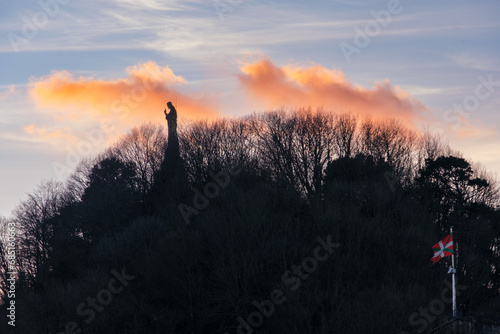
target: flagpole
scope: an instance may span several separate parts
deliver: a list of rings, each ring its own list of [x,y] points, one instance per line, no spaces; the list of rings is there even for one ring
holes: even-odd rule
[[[453,312],[453,317],[457,317],[456,297],[456,292],[455,275],[456,271],[455,269],[454,254],[454,250],[455,238],[453,238],[453,245],[452,262],[452,292]],[[450,229],[450,233],[452,236],[453,237],[453,226],[451,226]]]

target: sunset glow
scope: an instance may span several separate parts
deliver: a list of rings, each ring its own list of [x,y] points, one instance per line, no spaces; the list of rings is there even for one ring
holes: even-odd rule
[[[196,93],[188,95],[180,92],[178,88],[188,83],[185,79],[176,75],[168,66],[162,67],[151,61],[146,63],[132,66],[127,68],[128,77],[108,80],[83,77],[77,77],[66,71],[55,72],[48,76],[32,80],[33,87],[31,93],[40,108],[54,108],[60,110],[78,110],[86,115],[90,114],[97,118],[107,115],[116,116],[123,119],[127,118],[127,123],[132,125],[138,122],[157,120],[158,109],[164,107],[166,99],[172,99],[178,98],[182,100],[184,112],[181,116],[193,119],[209,118],[219,114],[215,107],[210,105],[209,99],[203,96],[197,97]]]
[[[397,333],[500,332],[500,0],[469,1],[357,0],[274,1],[270,0],[17,0],[2,2],[0,13],[0,315],[0,333],[163,334],[341,333],[348,334]]]
[[[375,83],[373,88],[366,88],[349,84],[341,70],[330,70],[318,65],[306,68],[290,66],[278,67],[268,60],[262,60],[255,63],[247,65],[241,69],[246,74],[240,76],[240,80],[245,88],[251,95],[252,100],[267,101],[267,108],[274,109],[283,106],[309,106],[314,109],[322,108],[336,112],[343,112],[347,111],[364,116],[370,116],[376,118],[395,118],[414,128],[416,121],[421,119],[428,115],[429,109],[402,89],[391,86],[389,80]]]

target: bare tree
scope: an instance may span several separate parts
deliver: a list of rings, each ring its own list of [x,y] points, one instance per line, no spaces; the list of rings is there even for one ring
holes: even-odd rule
[[[166,133],[162,125],[150,123],[145,123],[141,125],[133,128],[125,135],[110,149],[109,153],[110,157],[114,156],[126,163],[130,162],[134,163],[140,181],[139,188],[142,194],[146,194],[150,190],[153,183],[156,172],[160,169],[164,156],[167,143]]]
[[[399,121],[392,119],[376,122],[369,118],[362,122],[359,138],[361,153],[373,157],[375,161],[382,161],[388,163],[392,168],[394,173],[405,183],[409,183],[418,172],[421,154],[419,154],[420,150],[419,138],[415,132],[403,126]]]
[[[296,180],[294,176],[293,147],[294,134],[297,120],[289,116],[283,109],[277,111],[254,115],[251,121],[252,131],[257,140],[255,142],[261,162],[262,167],[270,172],[273,178],[291,186],[295,186]]]
[[[297,188],[311,199],[319,192],[327,163],[331,160],[334,152],[334,115],[319,110],[314,113],[309,109],[302,109],[288,114],[283,110],[257,115],[252,119],[252,129],[257,138],[256,146],[265,168],[269,170],[274,178]]]
[[[181,154],[188,173],[189,180],[195,184],[204,183],[207,171],[218,171],[226,169],[232,166],[237,166],[249,168],[255,164],[255,147],[252,143],[253,139],[251,130],[250,121],[243,119],[219,119],[211,121],[204,121],[185,124],[180,131]]]
[[[354,152],[355,148],[356,135],[356,131],[358,122],[357,118],[353,115],[349,113],[342,113],[335,116],[334,133],[334,142],[336,154],[340,159],[345,157],[350,158]]]
[[[487,187],[481,187],[481,183],[475,182],[472,183],[473,188],[470,197],[470,201],[477,203],[484,203],[492,207],[498,207],[500,204],[500,186],[496,175],[489,171],[480,163],[471,163],[471,166],[474,172],[474,175],[476,179],[484,180],[488,185]]]
[[[80,161],[71,175],[67,179],[65,184],[66,190],[72,197],[74,201],[80,201],[83,195],[85,190],[89,187],[90,183],[90,177],[91,171],[94,165],[100,160],[100,156],[89,158],[85,158]]]
[[[297,127],[293,142],[296,149],[292,151],[294,169],[302,188],[304,188],[310,199],[320,193],[324,172],[328,163],[332,158],[334,147],[334,118],[332,114],[318,110],[313,114],[309,108],[308,110],[301,110],[293,115],[297,120]]]
[[[62,183],[53,181],[42,181],[32,193],[28,194],[28,198],[19,204],[14,211],[14,220],[19,229],[20,237],[20,257],[22,260],[22,269],[26,272],[27,276],[33,279],[40,278],[42,267],[49,257],[51,249],[51,241],[54,233],[53,218],[58,214],[59,210],[66,202],[66,197]]]
[[[189,180],[193,183],[203,183],[206,170],[220,170],[222,162],[220,160],[220,139],[219,141],[220,132],[225,130],[226,120],[210,122],[206,121],[185,124],[180,130],[180,145],[182,148],[181,152],[182,158],[185,162]]]
[[[230,119],[224,132],[223,131],[222,146],[223,160],[226,165],[231,165],[254,169],[257,163],[256,159],[257,159],[255,147],[255,138],[251,132],[251,127],[248,119]]]

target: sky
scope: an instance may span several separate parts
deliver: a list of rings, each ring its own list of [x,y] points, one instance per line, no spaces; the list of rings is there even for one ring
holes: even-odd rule
[[[102,151],[132,127],[147,121],[164,123],[163,110],[167,101],[174,101],[181,122],[206,118],[239,116],[280,108],[319,107],[333,112],[346,111],[376,117],[392,117],[415,129],[427,129],[439,135],[468,159],[480,163],[493,173],[500,174],[500,115],[497,111],[500,97],[500,1],[428,1],[394,0],[338,1],[178,0],[44,0],[36,1],[18,0],[0,3],[0,215],[9,217],[16,205],[44,179],[65,181],[80,159]]]

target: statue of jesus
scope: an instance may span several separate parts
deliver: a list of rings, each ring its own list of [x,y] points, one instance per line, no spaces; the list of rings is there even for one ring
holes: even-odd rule
[[[177,132],[177,113],[175,108],[170,100],[167,104],[167,106],[169,109],[169,114],[164,108],[164,113],[167,121],[168,129],[168,140],[167,151],[174,152],[178,154],[179,150],[179,144]]]

